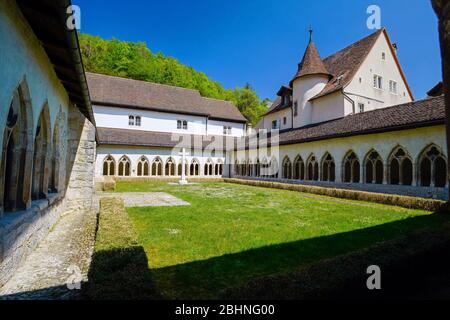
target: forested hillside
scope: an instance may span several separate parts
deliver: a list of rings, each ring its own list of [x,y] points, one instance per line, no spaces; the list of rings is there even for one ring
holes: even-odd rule
[[[267,110],[267,105],[257,95],[249,84],[233,89],[225,89],[219,82],[211,80],[203,73],[181,63],[174,58],[165,56],[161,53],[152,53],[145,43],[120,41],[116,39],[108,40],[85,34],[80,34],[79,39],[86,71],[118,76],[170,85],[199,90],[202,96],[207,97],[232,101],[254,126]]]

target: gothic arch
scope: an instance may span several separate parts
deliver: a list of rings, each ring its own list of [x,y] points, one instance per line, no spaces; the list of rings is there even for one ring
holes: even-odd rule
[[[388,159],[388,164],[389,183],[395,185],[412,185],[413,177],[413,166],[411,157],[405,148],[399,145],[393,149]]]
[[[247,174],[249,177],[253,177],[254,175],[254,166],[251,159],[249,159],[248,162],[248,167]]]
[[[31,183],[33,156],[33,115],[30,96],[26,79],[24,79],[18,87],[12,94],[4,128],[2,150],[0,161],[0,214],[5,211],[15,211],[25,209],[29,207],[31,202]]]
[[[335,163],[334,159],[331,155],[330,153],[326,152],[322,159],[322,165],[321,163],[322,169],[322,181],[326,181],[333,182],[335,181]]]
[[[62,145],[61,134],[62,136],[62,112],[61,107],[56,118],[54,127],[53,132],[52,144],[53,148],[51,156],[51,173],[50,177],[49,186],[50,191],[56,193],[60,191],[60,164],[62,160],[61,157],[61,152],[60,152]]]
[[[190,175],[193,176],[199,176],[200,172],[200,168],[199,161],[195,158],[194,158],[191,163],[190,168]]]
[[[279,167],[277,158],[274,155],[271,159],[269,166],[270,170],[270,177],[273,178],[278,178],[278,175]]]
[[[234,173],[237,177],[238,176],[240,175],[239,168],[240,170],[239,165],[239,160],[237,159],[235,160],[234,169]]]
[[[150,174],[150,165],[149,161],[147,157],[143,155],[139,158],[137,166],[137,176],[149,176]]]
[[[293,168],[293,178],[297,180],[305,180],[305,167],[304,162],[301,156],[299,155],[295,158]]]
[[[283,179],[292,179],[292,164],[289,157],[287,156],[283,159],[282,168],[282,175]]]
[[[157,157],[153,159],[151,167],[151,176],[163,176],[163,162],[160,157]]]
[[[215,165],[215,172],[214,172],[216,176],[222,176],[223,174],[223,163],[221,159],[219,159],[217,163]]]
[[[165,176],[174,176],[176,175],[175,168],[176,170],[176,165],[175,160],[171,157],[170,156],[166,162],[165,167]]]
[[[318,181],[319,179],[319,165],[316,157],[313,153],[308,157],[307,164],[307,175],[306,180],[314,181]]]
[[[349,183],[359,183],[360,181],[360,164],[359,159],[355,152],[351,150],[347,152],[348,153],[344,156],[343,165],[343,181]]]
[[[111,155],[107,155],[109,156],[106,156],[103,162],[103,175],[106,176],[115,176],[116,172],[115,170],[116,168],[116,163],[114,159]]]
[[[177,175],[180,176],[182,175],[182,165],[181,161],[182,163],[181,159],[179,163],[178,162],[177,171]],[[184,166],[185,164],[185,175],[188,176],[189,174],[189,166],[187,161],[186,159]]]
[[[213,175],[213,161],[209,158],[208,157],[206,164],[205,162],[204,170],[204,174],[205,176],[209,176]]]
[[[261,166],[259,158],[256,158],[255,163],[255,175],[256,177],[260,177],[261,175]]]
[[[447,174],[447,160],[441,148],[435,144],[431,144],[425,148],[420,154],[418,160],[418,172],[419,182],[420,186],[433,187],[445,187],[448,181]]]
[[[374,149],[372,149],[365,155],[364,166],[364,179],[365,183],[370,184],[382,184],[384,175],[384,163],[382,158],[378,152]]]
[[[129,158],[125,155],[123,155],[120,159],[118,163],[118,176],[130,176],[131,174],[131,162]]]
[[[269,171],[268,169],[269,165],[266,157],[265,156],[262,160],[261,165],[262,171],[261,169],[260,176],[265,178],[266,177],[268,176],[268,171]]]
[[[47,102],[45,102],[42,108],[38,121],[35,132],[34,152],[33,161],[32,195],[32,200],[43,199],[47,197],[49,189],[49,181],[51,169],[51,154],[52,150],[51,143],[51,128],[49,108]]]

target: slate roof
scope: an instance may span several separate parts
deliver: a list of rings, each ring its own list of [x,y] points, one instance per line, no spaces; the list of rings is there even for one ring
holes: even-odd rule
[[[329,76],[330,74],[320,56],[314,42],[311,41],[308,45],[301,62],[298,66],[298,69],[296,74],[291,82],[291,87],[293,81],[298,78],[309,75],[325,75]]]
[[[226,120],[240,122],[247,122],[246,118],[239,111],[231,102],[227,101],[205,98],[200,95],[199,91],[172,86],[105,75],[90,73],[86,73],[88,83],[91,96],[91,100],[93,104],[127,108],[132,108],[166,112],[205,116],[215,119]]]

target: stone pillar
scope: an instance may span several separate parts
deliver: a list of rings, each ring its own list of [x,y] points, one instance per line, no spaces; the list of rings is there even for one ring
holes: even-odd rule
[[[446,124],[447,146],[447,150],[450,150],[450,0],[432,0],[432,4],[435,11],[439,19],[439,26],[440,40],[442,63],[443,78],[444,88],[446,107]],[[450,172],[450,161],[447,162],[448,168],[448,172]]]
[[[418,186],[418,178],[417,180],[418,174],[417,169],[417,165],[414,161],[412,164],[412,186]]]
[[[361,160],[360,165],[360,177],[359,181],[360,179],[359,183],[362,184],[364,183],[364,173],[365,175],[364,168],[364,164]]]
[[[342,173],[342,163],[340,162],[335,162],[335,182],[337,183],[341,183],[343,182]]]

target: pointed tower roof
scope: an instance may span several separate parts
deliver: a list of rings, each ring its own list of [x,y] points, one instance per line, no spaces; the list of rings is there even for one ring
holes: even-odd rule
[[[309,75],[322,75],[331,76],[324,64],[314,43],[312,40],[312,35],[310,37],[310,41],[301,62],[298,66],[298,70],[291,83],[297,78]],[[311,34],[313,33],[310,31]]]

